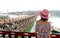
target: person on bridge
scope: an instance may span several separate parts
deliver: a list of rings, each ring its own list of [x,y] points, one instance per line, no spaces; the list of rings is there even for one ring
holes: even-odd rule
[[[51,22],[48,22],[49,15],[49,11],[47,9],[43,9],[45,10],[42,10],[39,14],[41,18],[41,19],[36,22],[35,31],[36,33],[37,31],[37,38],[52,38],[50,37],[51,27]]]

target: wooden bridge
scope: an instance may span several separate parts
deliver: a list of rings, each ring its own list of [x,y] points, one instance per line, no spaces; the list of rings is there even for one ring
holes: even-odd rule
[[[5,38],[5,35],[8,34],[9,36],[9,38],[11,38],[11,35],[15,35],[15,38],[19,37],[17,36],[22,36],[22,38],[24,38],[24,36],[29,36],[29,38],[31,38],[31,34],[32,36],[36,36],[36,34],[37,33],[32,33],[24,32],[28,26],[36,20],[37,15],[23,15],[21,16],[20,16],[16,18],[10,18],[4,19],[0,19],[0,34],[2,34],[2,37]],[[37,38],[38,37],[36,37],[36,38]]]
[[[29,24],[30,24],[36,20],[37,15],[23,15],[21,16],[20,16],[16,18],[10,18],[4,19],[0,19],[0,26],[1,26],[0,30],[11,31],[15,31],[19,32],[22,31],[23,33],[24,29],[25,31]]]

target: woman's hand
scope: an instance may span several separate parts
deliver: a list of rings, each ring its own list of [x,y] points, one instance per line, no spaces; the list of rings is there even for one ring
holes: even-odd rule
[[[52,32],[49,33],[52,34]]]

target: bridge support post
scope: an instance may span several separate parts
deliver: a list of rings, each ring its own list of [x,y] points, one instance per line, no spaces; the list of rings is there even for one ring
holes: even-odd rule
[[[5,38],[5,34],[2,34],[2,37]]]
[[[21,37],[24,38],[24,36]]]
[[[11,34],[9,34],[9,38],[11,38]]]
[[[18,38],[17,34],[16,36],[15,34],[15,38]]]
[[[28,37],[31,38],[31,36]]]

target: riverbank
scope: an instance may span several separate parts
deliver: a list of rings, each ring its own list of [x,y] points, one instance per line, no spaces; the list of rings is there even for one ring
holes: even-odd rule
[[[28,26],[24,32],[30,32],[34,24],[34,22],[32,22],[32,23],[28,25]],[[24,36],[24,38],[27,38],[27,36]],[[22,37],[20,36],[19,36],[20,38]]]
[[[29,26],[28,24],[28,29],[27,27],[25,32],[30,32],[30,31],[32,28],[34,24],[34,22],[32,22]]]

